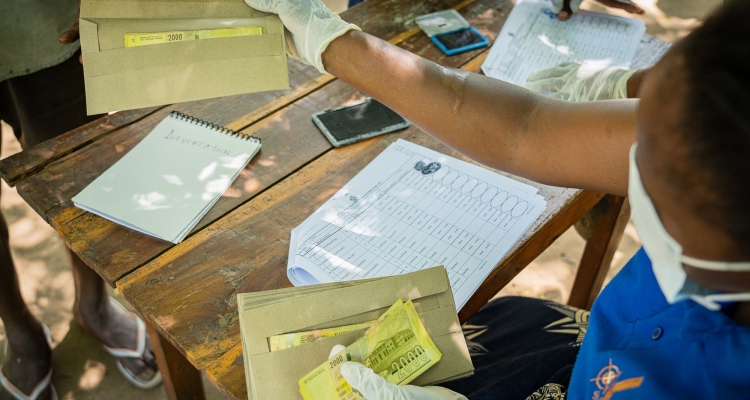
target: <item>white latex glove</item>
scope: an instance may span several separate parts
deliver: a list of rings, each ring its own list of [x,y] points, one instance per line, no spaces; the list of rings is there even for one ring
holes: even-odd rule
[[[584,65],[577,63],[563,63],[558,66],[531,74],[524,86],[529,89],[541,93],[549,93],[549,97],[578,102],[611,99],[622,99],[627,98],[627,80],[638,71],[614,67],[601,67]]]
[[[604,6],[611,8],[624,10],[630,13],[642,14],[646,12],[631,0],[595,0],[599,3]],[[577,13],[583,0],[569,0],[569,6],[572,14],[567,14],[567,13],[560,15],[564,8],[565,4],[565,0],[551,0],[552,5],[551,6],[550,11],[557,15],[560,20],[568,20],[573,14]]]
[[[370,368],[366,367],[362,364],[353,362],[345,362],[341,364],[340,373],[354,389],[361,393],[368,400],[469,400],[464,396],[450,390],[440,387],[419,387],[410,385],[400,386],[388,382],[383,378],[375,374]],[[334,356],[346,348],[341,345],[335,345],[331,351],[329,358]]]
[[[287,51],[289,55],[317,68],[321,73],[327,73],[324,68],[322,60],[322,54],[331,42],[351,29],[362,30],[355,25],[345,22],[336,14],[331,11],[319,0],[244,0],[249,6],[260,11],[278,14],[288,32],[286,36]]]
[[[550,11],[555,14],[559,14],[563,9],[565,0],[551,0],[552,5]],[[570,3],[570,8],[573,14],[579,11],[581,3],[584,1],[582,0],[570,0],[569,5]]]

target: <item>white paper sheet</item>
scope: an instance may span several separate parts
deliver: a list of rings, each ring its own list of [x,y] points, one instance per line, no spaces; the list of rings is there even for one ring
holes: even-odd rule
[[[536,188],[470,164],[403,140],[398,140],[384,151],[291,233],[288,276],[294,286],[395,275],[439,265],[447,267],[457,305],[460,309],[509,250],[546,207],[546,201],[538,195]],[[425,175],[414,167],[421,161],[423,166],[439,162],[440,169]]]
[[[199,123],[190,122],[171,113],[149,133],[138,145],[73,198],[74,204],[80,208],[127,227],[178,244],[211,208],[259,150],[261,142],[236,137]]]
[[[449,32],[470,26],[469,24],[458,11],[454,9],[450,9],[420,16],[415,19],[416,24],[423,30],[427,36],[431,37],[438,34]]]
[[[643,36],[630,67],[632,69],[636,69],[645,68],[653,65],[660,60],[671,47],[671,43],[662,40],[647,34]]]
[[[645,24],[641,21],[597,13],[583,11],[576,13],[569,21],[560,21],[549,10],[549,0],[519,0],[515,5],[482,66],[485,75],[522,86],[531,73],[553,67],[563,62],[580,62],[592,65],[615,66],[629,68],[640,42],[645,32]]]

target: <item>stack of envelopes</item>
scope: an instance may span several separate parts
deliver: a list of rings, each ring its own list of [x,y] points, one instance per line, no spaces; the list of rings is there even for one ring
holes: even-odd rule
[[[442,354],[442,359],[410,384],[424,386],[472,375],[474,370],[458,318],[448,276],[444,267],[440,266],[398,276],[306,286],[262,292],[241,294],[237,297],[248,393],[248,399],[302,399],[297,381],[327,359],[332,348],[336,344],[349,345],[362,336],[367,328],[331,337],[326,337],[298,346],[271,352],[268,337],[282,334],[345,326],[376,320],[397,300],[412,301],[428,334]]]

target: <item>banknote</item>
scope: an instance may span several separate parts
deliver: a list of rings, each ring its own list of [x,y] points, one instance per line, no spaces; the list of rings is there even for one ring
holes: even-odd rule
[[[305,400],[363,400],[362,396],[348,384],[339,371],[341,364],[346,361],[360,362],[388,381],[400,385],[408,384],[440,360],[442,355],[427,333],[411,301],[403,302],[399,300],[370,327],[361,338],[310,372],[299,381],[300,392]]]
[[[124,35],[125,47],[134,47],[157,44],[218,38],[241,36],[262,35],[262,28],[257,26],[245,26],[247,27],[223,28],[200,30],[139,33],[129,33]]]
[[[323,337],[332,337],[358,330],[368,328],[373,325],[376,321],[375,320],[362,323],[338,327],[315,330],[278,335],[272,336],[268,338],[269,348],[271,352],[298,346],[315,341]]]

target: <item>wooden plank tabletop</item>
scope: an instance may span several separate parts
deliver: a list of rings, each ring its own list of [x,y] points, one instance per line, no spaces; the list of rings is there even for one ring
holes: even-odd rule
[[[55,154],[44,153],[44,157],[57,161],[36,164],[12,158],[0,165],[0,170],[16,183],[22,197],[58,231],[63,241],[110,284],[169,249],[172,244],[130,230],[74,207],[70,199],[141,141],[170,111],[175,110],[247,133],[255,134],[265,140],[261,151],[230,188],[191,233],[198,231],[330,149],[330,145],[309,120],[312,113],[363,96],[332,77],[322,75],[312,68],[290,60],[290,90],[248,94],[173,105],[154,110],[140,111],[141,119],[105,133],[98,132],[76,142],[79,148],[71,153],[71,145]],[[415,16],[453,7],[462,8],[480,30],[492,39],[499,30],[498,21],[481,17],[491,7],[498,7],[496,2],[468,0],[441,0],[425,2],[420,1],[372,0],[345,12],[342,17],[361,26],[364,30],[445,65],[458,66],[482,50],[448,58],[434,47],[413,23]],[[307,122],[299,129],[289,130],[291,121]],[[319,92],[332,82],[336,82],[331,90]]]
[[[290,232],[397,138],[402,138],[460,159],[465,158],[413,126],[400,133],[370,140],[328,152],[289,177],[148,264],[117,282],[118,289],[164,336],[184,352],[186,358],[198,368],[204,368],[240,342],[236,300],[236,294],[291,286],[286,274]],[[525,234],[514,249],[518,250],[547,224],[571,207],[581,207],[564,227],[563,231],[595,204],[600,196],[577,190],[546,186],[522,180],[537,187],[548,202],[547,209]],[[526,265],[503,262],[502,276],[511,278]]]

